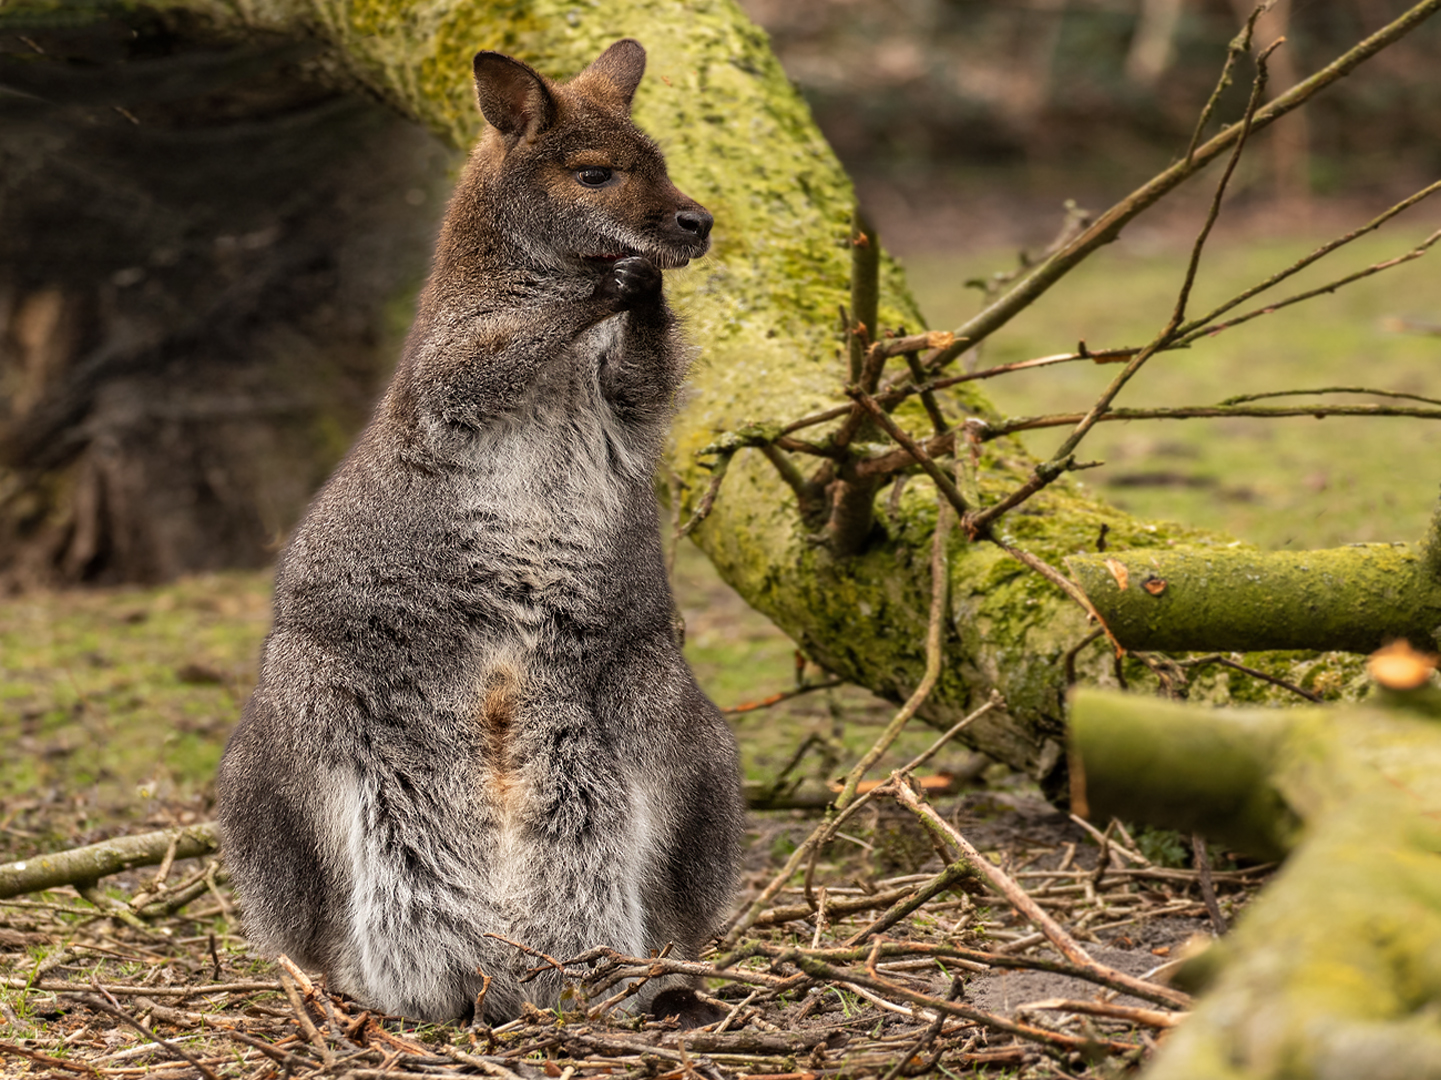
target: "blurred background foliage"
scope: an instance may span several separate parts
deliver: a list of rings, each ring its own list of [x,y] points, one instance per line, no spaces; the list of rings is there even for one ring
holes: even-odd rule
[[[985,166],[1025,166],[1042,184],[1059,174],[1098,183],[1166,162],[1184,149],[1238,27],[1253,7],[1251,0],[742,0],[747,12],[769,31],[775,49],[840,155],[865,182],[884,180],[914,191],[949,173]],[[1432,22],[1363,66],[1338,93],[1325,94],[1284,127],[1291,138],[1270,178],[1285,196],[1347,192],[1395,183],[1398,174],[1434,173],[1441,162],[1441,84],[1434,61],[1441,49],[1441,25]],[[1280,0],[1262,17],[1257,34],[1263,43],[1284,35],[1288,44],[1273,59],[1272,92],[1285,89],[1410,7],[1401,0]],[[1248,89],[1245,76],[1236,80],[1222,99],[1220,116],[1238,115]]]

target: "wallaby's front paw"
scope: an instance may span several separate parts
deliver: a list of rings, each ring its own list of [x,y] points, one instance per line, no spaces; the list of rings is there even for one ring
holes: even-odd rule
[[[617,299],[623,307],[633,307],[657,300],[661,294],[662,276],[660,270],[645,256],[631,256],[617,260],[609,269],[598,285],[595,294],[597,298],[605,297]]]

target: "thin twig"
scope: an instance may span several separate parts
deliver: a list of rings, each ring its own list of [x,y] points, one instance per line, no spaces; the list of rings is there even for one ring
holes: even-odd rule
[[[1205,656],[1192,658],[1178,662],[1178,667],[1189,668],[1213,664],[1225,666],[1282,688],[1313,702],[1324,703],[1324,698],[1289,681],[1243,664],[1220,654],[1212,654]]]
[[[926,360],[927,369],[936,371],[964,350],[984,340],[1026,308],[1084,259],[1116,238],[1129,222],[1235,145],[1243,130],[1242,123],[1230,125],[1175,164],[1153,178],[1097,218],[1093,224],[1060,251],[1037,266],[1005,294],[955,331],[958,342],[932,353]],[[1441,0],[1424,0],[1317,72],[1271,100],[1250,118],[1249,132],[1259,131],[1307,102],[1312,97],[1415,29],[1441,8]]]
[[[219,1080],[214,1071],[177,1044],[163,1038],[143,1023],[129,1016],[113,999],[109,1002],[95,994],[80,995],[81,1000],[88,1008],[110,1015],[128,1026],[133,1028],[171,1055],[188,1063],[195,1068],[208,1080]],[[94,989],[104,992],[97,984]]]
[[[1077,966],[1097,970],[1105,968],[1090,957],[1080,944],[1003,871],[980,853],[964,836],[917,796],[907,785],[897,784],[892,791],[897,801],[917,815],[932,830],[942,835],[961,851],[976,871],[988,881],[1016,910],[1039,930],[1061,955]],[[1175,1005],[1186,1006],[1190,1000],[1187,995],[1149,983],[1107,968],[1107,976],[1136,989],[1143,990],[1149,995],[1159,995]]]
[[[1413,400],[1428,404],[1441,406],[1441,399],[1431,398],[1416,394],[1365,387],[1338,386],[1307,389],[1298,389],[1275,391],[1253,394],[1234,395],[1223,400],[1219,405],[1226,406],[1241,404],[1278,397],[1317,395],[1341,393],[1372,395],[1396,399]]]
[[[942,650],[949,594],[949,567],[947,546],[954,519],[946,502],[939,502],[936,526],[932,541],[931,572],[932,593],[926,640],[926,664],[921,682],[873,745],[847,774],[842,789],[832,805],[836,811],[843,810],[855,797],[858,786],[868,769],[878,761],[930,695],[939,679],[942,667]],[[862,400],[871,400],[863,395]]]
[[[835,678],[774,694],[758,700],[720,709],[723,714],[730,715],[742,714],[771,707],[785,701],[820,690],[834,689],[845,684],[845,680]]]
[[[1019,1014],[1031,1010],[1057,1010],[1121,1020],[1164,1029],[1175,1027],[1184,1021],[1190,1014],[1182,1012],[1167,1012],[1093,1001],[1080,1001],[1064,999],[1048,999],[1017,1006],[1015,1011]]]
[[[1101,416],[1106,413],[1120,392],[1156,352],[1171,343],[1184,319],[1186,306],[1206,241],[1218,216],[1222,198],[1251,134],[1267,81],[1266,55],[1279,44],[1279,40],[1257,59],[1257,72],[1241,125],[1222,175],[1218,182],[1204,223],[1196,238],[1172,315],[1164,329],[1117,374],[1054,453],[1047,466],[1054,468],[1070,457]]]
[[[280,983],[289,1002],[298,1024],[308,1040],[316,1049],[327,1066],[334,1063],[334,1053],[315,1025],[288,970],[281,970],[280,975]]]
[[[1241,29],[1228,45],[1227,56],[1216,85],[1199,115],[1186,155],[1186,162],[1192,161],[1205,129],[1217,106],[1223,93],[1232,84],[1231,74],[1238,60],[1250,52],[1256,22],[1266,8],[1266,3],[1257,5],[1245,22]]]
[[[1062,590],[1069,597],[1082,607],[1110,641],[1118,657],[1124,655],[1125,651],[1082,589],[1063,574],[1034,554],[1009,544],[989,532],[985,538]]]
[[[838,969],[801,950],[788,950],[779,959],[792,963],[812,977],[864,986],[913,1003],[936,1012],[948,1013],[1027,1040],[1072,1050],[1101,1045],[1113,1050],[1126,1051],[1136,1049],[1133,1045],[1105,1039],[1090,1039],[1019,1023],[960,1002],[921,993],[886,979]]]
[[[1201,894],[1215,933],[1218,937],[1226,934],[1229,926],[1220,908],[1211,874],[1211,866],[1205,838],[1202,834],[1196,833],[1191,836],[1193,855]]]
[[[711,477],[704,493],[694,512],[686,523],[676,531],[673,540],[677,544],[686,537],[709,516],[713,508],[723,481],[735,454],[740,448],[719,452],[711,469]]]
[[[1206,327],[1217,318],[1254,296],[1261,293],[1318,261],[1325,256],[1360,237],[1378,229],[1392,218],[1441,190],[1441,181],[1437,181],[1391,207],[1364,225],[1320,246],[1293,264],[1225,301],[1204,315],[1185,324],[1179,330],[1179,336],[1186,339],[1194,332]]]
[[[1431,234],[1415,248],[1399,256],[1375,264],[1312,289],[1301,292],[1262,306],[1220,323],[1208,323],[1175,338],[1175,347],[1183,347],[1204,336],[1212,336],[1257,318],[1318,296],[1332,293],[1340,288],[1378,273],[1424,256],[1441,238],[1441,229]]]
[[[1119,408],[1110,410],[1096,419],[1097,423],[1156,420],[1214,419],[1236,417],[1267,418],[1324,418],[1334,416],[1401,417],[1433,420],[1441,419],[1441,408],[1391,406],[1378,404],[1318,405],[1313,406],[1210,406],[1159,408]],[[1013,418],[989,425],[982,436],[986,441],[1022,431],[1074,425],[1087,414],[1067,413]],[[905,452],[899,452],[890,459],[874,459],[866,465],[876,472],[893,471],[898,458],[909,457]]]
[[[940,492],[958,515],[964,516],[968,514],[968,507],[963,497],[951,479],[914,439],[901,429],[881,408],[873,397],[856,388],[851,388],[846,393],[864,407],[893,440],[897,442],[927,474],[935,483]]]

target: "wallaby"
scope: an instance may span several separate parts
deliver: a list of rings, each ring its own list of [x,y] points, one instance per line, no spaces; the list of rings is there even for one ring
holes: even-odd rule
[[[487,976],[483,1018],[494,1022],[558,1000],[563,977],[499,937],[563,961],[599,945],[642,957],[673,942],[674,954],[694,957],[721,920],[734,888],[742,811],[734,736],[687,668],[677,644],[652,479],[687,359],[675,318],[663,298],[661,273],[706,253],[713,217],[670,182],[660,150],[630,121],[630,103],[644,71],[645,49],[626,38],[568,83],[555,84],[518,60],[487,50],[473,59],[478,103],[488,124],[453,195],[402,360],[367,429],[312,504],[281,557],[258,685],[224,753],[217,782],[222,846],[254,945],[326,972],[330,987],[384,1012],[433,1021],[470,1015]],[[667,983],[651,981],[643,1005]]]

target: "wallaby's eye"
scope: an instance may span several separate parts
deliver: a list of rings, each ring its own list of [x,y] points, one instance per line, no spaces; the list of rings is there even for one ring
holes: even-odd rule
[[[589,166],[576,170],[575,175],[577,179],[582,185],[592,188],[600,188],[609,185],[613,178],[613,171],[610,167],[596,166]]]

